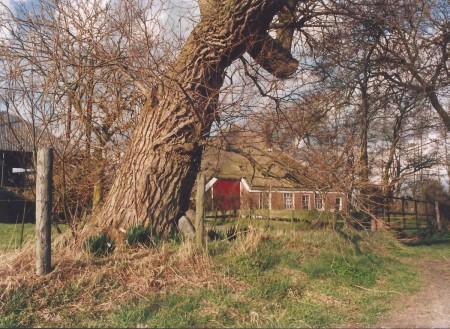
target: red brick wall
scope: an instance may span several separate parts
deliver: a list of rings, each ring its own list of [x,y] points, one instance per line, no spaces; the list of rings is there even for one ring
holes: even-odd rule
[[[302,193],[296,193],[295,196],[295,209],[303,209],[302,196],[309,196],[309,205],[307,209],[313,209],[314,207],[314,193],[300,192]]]
[[[246,190],[242,185],[241,187],[241,209],[245,210],[254,209],[259,209],[259,204],[260,192],[250,192]],[[322,195],[323,197],[325,210],[329,210],[334,208],[336,203],[336,198],[338,197],[342,198],[342,207],[344,211],[347,206],[347,201],[344,195],[336,192],[337,193],[323,193]],[[315,194],[312,192],[292,192],[294,197],[294,209],[298,210],[302,209],[302,195],[309,195],[309,209],[315,209]],[[284,192],[271,191],[271,209],[276,210],[280,210],[284,209]]]
[[[342,205],[342,209],[340,210],[345,211],[343,210],[347,209],[348,204],[344,194],[335,192],[337,193],[330,193],[326,194],[326,199],[325,197],[326,203],[325,209],[328,210],[334,209],[336,206],[336,198],[341,198]]]
[[[258,209],[259,205],[259,192],[250,192],[245,189],[246,188],[241,188],[241,209],[245,210],[254,209]]]

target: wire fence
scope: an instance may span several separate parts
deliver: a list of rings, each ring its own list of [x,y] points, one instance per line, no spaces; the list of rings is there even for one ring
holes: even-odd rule
[[[35,202],[25,199],[0,199],[0,223],[20,223],[24,222],[26,223],[33,222],[35,217]]]

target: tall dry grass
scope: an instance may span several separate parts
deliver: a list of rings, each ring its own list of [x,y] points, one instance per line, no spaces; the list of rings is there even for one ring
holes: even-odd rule
[[[18,251],[2,255],[0,262],[0,312],[5,305],[8,295],[26,288],[30,293],[30,303],[36,306],[34,317],[41,318],[44,324],[49,312],[57,314],[57,305],[52,310],[50,298],[61,295],[61,290],[70,295],[64,303],[64,308],[80,310],[89,307],[90,311],[95,312],[112,310],[119,303],[125,303],[134,299],[143,299],[156,294],[160,295],[201,288],[212,289],[218,282],[234,291],[238,283],[232,278],[226,277],[214,270],[211,259],[206,252],[197,252],[193,241],[183,241],[180,245],[164,242],[154,248],[128,248],[124,245],[120,245],[113,255],[103,258],[93,258],[85,253],[79,243],[74,243],[67,235],[60,238],[52,244],[52,272],[44,276],[36,276],[35,271],[35,255],[33,243],[27,243]]]

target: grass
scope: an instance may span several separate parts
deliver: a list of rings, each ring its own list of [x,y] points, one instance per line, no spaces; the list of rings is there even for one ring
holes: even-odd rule
[[[23,227],[23,240],[22,237],[22,224],[8,224],[0,223],[0,253],[8,252],[15,250],[20,247],[22,241],[22,244],[33,240],[35,236],[35,224],[26,223]],[[59,227],[62,231],[66,231],[67,225],[59,225]],[[52,226],[51,231],[54,237],[57,233],[55,227]]]
[[[422,230],[436,229],[436,225],[435,220],[433,217],[418,216],[417,218],[413,215],[408,215],[404,218],[401,216],[391,216],[387,222],[392,227],[396,227],[411,231]]]
[[[380,232],[334,231],[327,229],[308,230],[298,223],[265,222],[237,221],[238,225],[248,225],[250,232],[238,235],[236,240],[209,241],[206,252],[198,253],[191,242],[163,242],[152,248],[119,246],[114,254],[100,259],[91,257],[80,251],[78,247],[55,242],[55,271],[44,277],[33,277],[33,254],[25,250],[20,254],[10,254],[0,264],[0,297],[0,327],[7,327],[211,327],[313,327],[374,326],[381,314],[387,310],[390,302],[418,289],[421,283],[416,274],[412,260],[425,257],[449,257],[449,233],[430,238],[427,244],[405,245],[400,243],[389,233]]]
[[[277,229],[285,231],[299,230],[310,229],[311,227],[312,221],[306,220],[302,220],[294,222],[288,221],[278,221],[266,219],[244,218],[225,218],[211,219],[212,218],[205,220],[205,227],[215,227],[216,229],[224,231],[232,227],[242,228],[243,227],[257,227],[269,230]]]
[[[22,224],[0,224],[0,252],[4,252],[13,250],[19,247],[20,245],[22,233]],[[34,237],[35,231],[35,224],[24,224],[23,237],[23,242],[29,240]]]
[[[269,218],[284,219],[288,220],[293,219],[302,220],[310,223],[310,222],[319,220],[326,221],[332,221],[333,213],[326,211],[320,211],[316,209],[306,210],[301,210],[297,209],[293,210],[288,210],[284,209],[280,210],[258,209],[252,210],[240,210],[239,214],[248,218],[254,218],[263,219]],[[233,211],[222,212],[218,211],[216,219],[216,213],[213,211],[207,213],[207,217],[217,220],[223,219],[228,217],[233,217]]]
[[[396,249],[394,251],[394,255],[396,256],[413,258],[414,259],[420,258],[439,259],[450,259],[450,232],[436,232],[432,234],[426,230],[421,236],[417,237],[413,237],[409,236],[404,242],[404,248]]]

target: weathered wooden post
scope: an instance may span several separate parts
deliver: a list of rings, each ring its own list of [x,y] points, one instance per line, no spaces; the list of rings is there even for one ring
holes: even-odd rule
[[[335,208],[334,211],[332,213],[332,230],[336,230],[337,226],[337,211]]]
[[[425,213],[426,221],[427,229],[431,229],[431,222],[429,220],[428,208],[428,204],[429,203],[425,202]]]
[[[0,186],[3,187],[4,175],[5,158],[5,154],[3,151],[2,155],[1,172]]]
[[[401,200],[402,202],[402,214],[403,228],[406,228],[406,221],[405,206],[405,199],[402,198]]]
[[[196,201],[195,221],[196,237],[196,246],[200,251],[203,247],[203,238],[204,224],[203,220],[204,212],[204,205],[205,183],[205,176],[202,172],[198,176],[197,186]]]
[[[438,230],[438,231],[442,231],[442,226],[440,214],[439,203],[438,201],[435,201],[435,205],[436,219]]]
[[[51,271],[51,222],[52,200],[52,187],[53,165],[53,150],[50,148],[43,148],[38,150],[37,159],[36,190],[36,275],[45,275]]]
[[[415,216],[416,224],[416,228],[417,232],[419,229],[419,225],[420,227],[419,222],[418,213],[417,200],[414,200],[414,206]]]

